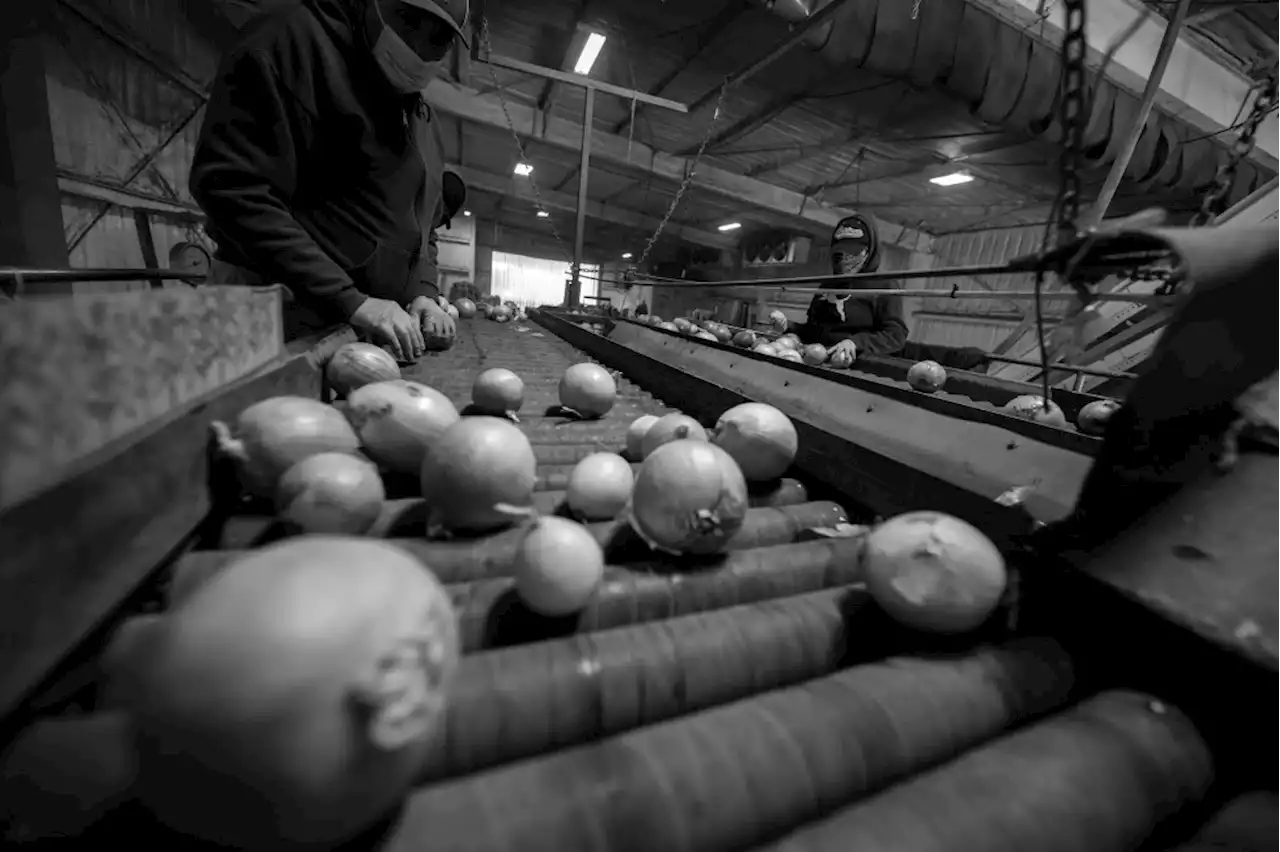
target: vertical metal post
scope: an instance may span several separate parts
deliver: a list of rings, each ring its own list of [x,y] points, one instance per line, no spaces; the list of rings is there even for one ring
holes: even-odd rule
[[[1173,16],[1167,26],[1127,137],[1123,146],[1114,162],[1088,218],[1087,225],[1095,226],[1101,223],[1122,180],[1144,129],[1162,80],[1166,68],[1188,12],[1190,0],[1179,0]]]
[[[581,289],[581,281],[580,277],[584,250],[585,224],[588,202],[590,149],[594,117],[594,107],[595,89],[588,86],[585,90],[585,97],[578,194],[574,254],[571,280],[569,290],[566,294],[566,307],[572,308],[580,303]]]

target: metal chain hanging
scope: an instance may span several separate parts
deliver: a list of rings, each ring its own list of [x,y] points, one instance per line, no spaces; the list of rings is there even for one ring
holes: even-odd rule
[[[1265,118],[1277,106],[1277,71],[1273,68],[1262,82],[1255,87],[1256,94],[1250,114],[1241,124],[1239,133],[1233,144],[1227,159],[1218,169],[1213,185],[1203,198],[1201,206],[1191,223],[1195,227],[1208,225],[1218,216],[1225,211],[1231,190],[1234,184],[1238,167],[1253,151],[1257,132]]]
[[[1065,26],[1062,45],[1062,68],[1059,117],[1063,133],[1063,141],[1060,159],[1060,185],[1057,208],[1060,243],[1076,238],[1080,209],[1081,190],[1080,171],[1084,145],[1084,135],[1089,117],[1086,112],[1087,78],[1086,60],[1087,46],[1085,35],[1086,9],[1084,0],[1064,0]]]

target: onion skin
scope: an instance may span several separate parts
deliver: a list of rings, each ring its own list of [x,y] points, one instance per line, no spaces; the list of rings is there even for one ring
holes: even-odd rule
[[[1077,417],[1077,426],[1080,432],[1090,435],[1099,436],[1103,435],[1111,419],[1120,408],[1121,404],[1114,400],[1104,399],[1091,402],[1082,407]]]
[[[641,451],[640,460],[644,460],[659,447],[671,441],[683,439],[705,441],[709,440],[707,433],[698,421],[691,417],[677,412],[673,412],[658,419],[647,431],[641,442]]]
[[[509,512],[499,508],[500,504],[519,507],[532,506],[536,477],[536,456],[526,436],[507,420],[484,416],[464,418],[445,431],[424,461],[421,473],[422,494],[430,508],[431,524],[452,532],[481,533],[511,526],[516,521]]]
[[[733,345],[746,349],[750,349],[754,347],[757,341],[755,333],[749,330],[742,330],[733,335],[731,341]]]
[[[927,360],[914,363],[907,373],[907,381],[912,388],[918,391],[926,393],[933,393],[941,389],[945,384],[947,377],[945,369],[935,361]]]
[[[668,553],[706,555],[722,552],[732,536],[742,525],[748,506],[747,482],[733,459],[721,449],[709,443],[685,439],[663,444],[647,458],[637,477],[627,519],[637,534],[654,549]]]
[[[425,567],[406,552],[384,542],[328,536],[306,536],[258,550],[219,573],[162,620],[140,676],[132,712],[139,758],[139,796],[160,821],[177,831],[242,849],[277,849],[309,844],[331,847],[379,821],[414,786],[458,661],[457,623],[446,592]]]
[[[530,610],[549,617],[565,616],[582,610],[590,601],[604,576],[604,553],[596,539],[581,525],[567,519],[552,516],[536,519],[518,545],[513,563],[516,593]]]
[[[620,456],[612,453],[595,453],[584,458],[575,465],[568,478],[565,503],[576,516],[591,521],[611,520],[623,512],[630,498],[634,477],[630,464]]]
[[[524,396],[524,383],[513,371],[501,368],[494,368],[482,372],[474,382],[472,392],[472,402],[476,409],[486,414],[494,416],[502,416],[519,411],[523,404]]]
[[[560,401],[562,406],[575,412],[585,418],[598,418],[604,416],[613,406],[616,400],[617,390],[616,383],[608,371],[596,364],[585,362],[570,366],[561,378],[558,391]]]
[[[327,382],[339,398],[344,398],[358,388],[374,382],[396,380],[402,377],[399,367],[395,360],[386,350],[368,343],[352,342],[343,345],[334,353],[326,366],[325,373]]]
[[[781,360],[786,360],[790,362],[803,363],[803,358],[798,350],[789,348],[780,348],[777,353],[777,357]]]
[[[461,319],[471,319],[477,314],[477,308],[475,302],[468,298],[459,298],[453,303]]]
[[[293,465],[314,454],[325,452],[353,453],[360,449],[360,442],[351,426],[338,410],[317,400],[282,395],[249,406],[239,415],[233,431],[224,424],[215,422],[212,426],[218,451],[235,463],[242,486],[254,496],[273,498],[278,479]]]
[[[402,474],[419,475],[428,450],[444,431],[459,420],[459,415],[451,401],[438,391],[417,382],[400,380],[368,385],[352,393],[346,407],[346,413],[359,436],[365,452],[377,463],[387,469]]]
[[[1008,578],[1002,554],[984,534],[962,520],[937,512],[913,512],[895,517],[874,528],[867,538],[863,558],[867,588],[878,603],[893,619],[913,629],[946,634],[964,633],[981,625],[991,615],[1004,593]]]
[[[278,483],[276,497],[276,513],[281,520],[305,533],[358,535],[367,532],[378,518],[385,500],[385,489],[374,465],[354,456],[323,452],[305,459],[286,471]]]
[[[628,458],[637,461],[642,460],[643,456],[642,446],[644,437],[652,426],[658,422],[659,417],[654,415],[643,415],[632,422],[628,429],[626,440],[627,454]]]
[[[786,349],[800,350],[800,342],[798,337],[792,333],[787,333],[777,338],[774,342],[774,347],[780,350]]]
[[[775,357],[779,354],[779,350],[774,345],[767,343],[758,343],[753,347],[752,351],[758,354]]]
[[[798,436],[794,425],[787,416],[774,407],[761,403],[743,403],[728,410],[722,414],[712,432],[712,442],[729,454],[737,463],[748,481],[759,482],[771,481],[780,478],[792,464],[798,451]]]
[[[1022,395],[1011,400],[1004,406],[1004,410],[1013,415],[1025,419],[1053,426],[1062,427],[1066,425],[1065,415],[1060,406],[1050,400],[1047,404],[1043,397],[1036,395]]]
[[[827,360],[828,354],[826,347],[815,343],[804,347],[802,354],[803,363],[813,366],[818,366],[822,364]]]
[[[853,353],[845,349],[836,349],[830,354],[827,365],[836,369],[849,369],[852,365],[855,359]]]

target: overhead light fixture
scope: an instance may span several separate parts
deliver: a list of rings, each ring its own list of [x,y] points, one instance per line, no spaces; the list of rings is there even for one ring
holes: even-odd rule
[[[606,41],[606,36],[593,31],[588,37],[574,66],[574,72],[581,75],[589,74]]]
[[[536,214],[538,218],[549,218],[549,213],[544,210],[539,210]]]
[[[473,215],[472,214],[470,210],[463,210],[463,214],[465,217],[469,217]]]
[[[731,222],[718,226],[718,230],[721,232],[728,232],[741,228],[741,223],[737,222]]]
[[[930,182],[936,185],[945,187],[958,185],[970,182],[974,180],[973,176],[964,172],[955,172],[949,174],[938,176],[930,179]]]
[[[622,259],[627,260],[631,259],[633,257],[632,253],[628,252],[626,252],[621,255]]]
[[[529,176],[533,170],[533,165],[519,161],[514,168],[514,173],[518,176]]]

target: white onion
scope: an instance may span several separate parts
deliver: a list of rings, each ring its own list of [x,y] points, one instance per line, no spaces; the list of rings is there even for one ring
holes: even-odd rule
[[[339,397],[344,397],[357,388],[375,382],[401,379],[401,372],[394,357],[380,347],[365,342],[350,342],[338,348],[326,366],[326,378],[330,386]]]
[[[1051,400],[1047,401],[1042,396],[1034,395],[1021,395],[1010,400],[1004,407],[1006,411],[1018,417],[1053,426],[1065,426],[1066,422],[1065,415],[1059,405]]]
[[[348,399],[346,411],[361,440],[366,453],[381,466],[396,473],[419,475],[425,455],[431,446],[447,428],[459,421],[459,414],[450,400],[438,391],[417,382],[398,380],[367,385],[353,392]]]
[[[1082,407],[1077,417],[1077,427],[1083,433],[1096,436],[1104,434],[1111,419],[1121,406],[1116,400],[1108,399],[1101,399],[1089,403]]]
[[[501,504],[518,507],[532,506],[536,476],[536,457],[527,437],[507,420],[483,416],[463,418],[444,432],[424,461],[421,477],[422,493],[430,509],[432,524],[456,532],[484,532],[512,525],[514,520],[511,514],[499,508]]]
[[[381,819],[412,788],[428,749],[458,658],[457,622],[447,594],[429,571],[409,554],[383,541],[307,535],[258,550],[223,570],[163,619],[137,679],[137,693],[130,710],[136,723],[140,798],[161,821],[180,832],[237,848],[270,849],[297,843],[331,848]]]
[[[620,456],[612,453],[596,453],[587,456],[576,464],[569,476],[566,492],[566,504],[574,514],[590,521],[610,520],[618,516],[625,508],[630,498],[634,480],[634,476],[630,464]]]
[[[524,384],[517,374],[510,370],[501,368],[492,368],[481,373],[474,382],[472,392],[472,401],[474,406],[483,413],[495,416],[502,416],[516,412],[522,407],[524,396]]]
[[[863,559],[867,588],[880,606],[894,619],[910,627],[940,633],[960,633],[978,627],[989,617],[1004,593],[1007,579],[1004,559],[993,543],[977,529],[956,517],[934,512],[914,512],[895,517],[874,528],[867,538]]]
[[[568,367],[559,384],[559,398],[562,406],[571,410],[586,418],[595,418],[603,416],[612,408],[616,399],[617,390],[615,381],[608,371],[596,364],[585,362]]]
[[[934,360],[925,360],[913,364],[907,374],[907,381],[912,388],[922,392],[931,393],[941,389],[946,382],[947,376],[945,369]]]
[[[350,453],[359,450],[360,441],[340,411],[317,400],[291,396],[269,398],[248,407],[238,417],[233,430],[218,421],[212,424],[218,451],[235,464],[241,484],[252,494],[262,497],[272,497],[280,476],[293,465],[311,455],[324,452]]]
[[[794,461],[798,448],[798,435],[790,419],[775,407],[761,403],[743,403],[728,410],[721,416],[712,432],[712,442],[729,454],[738,464],[748,481],[770,481],[781,477]]]
[[[706,554],[721,552],[743,522],[749,505],[746,482],[736,462],[721,449],[704,441],[682,439],[663,444],[647,457],[637,476],[629,509],[629,519],[632,529],[654,549],[673,553]]]
[[[636,461],[642,460],[642,442],[649,429],[660,419],[656,415],[643,415],[632,422],[628,429],[626,440],[627,457]]]
[[[709,440],[706,431],[696,419],[674,411],[658,419],[647,431],[641,442],[641,459],[646,458],[659,447],[671,441],[685,439],[704,441]]]
[[[322,453],[308,457],[285,472],[278,483],[275,503],[277,517],[305,533],[349,534],[354,535],[367,532],[378,518],[385,500],[384,486],[374,465],[354,456],[335,453]]]
[[[604,574],[604,555],[601,546],[586,528],[575,522],[555,516],[545,516],[536,520],[518,544],[513,563],[516,593],[530,610],[546,616],[562,616],[577,612],[587,605],[601,582]]]

